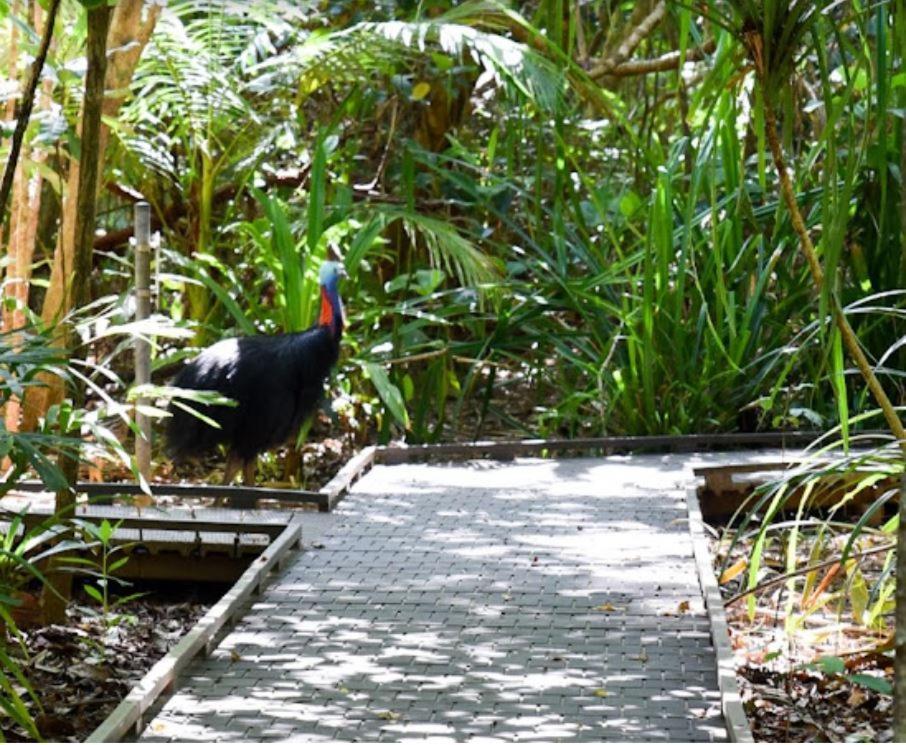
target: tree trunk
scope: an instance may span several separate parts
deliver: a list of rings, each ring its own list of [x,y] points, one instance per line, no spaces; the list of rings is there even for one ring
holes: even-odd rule
[[[765,129],[780,184],[781,196],[789,211],[792,225],[799,238],[801,248],[810,270],[815,287],[820,292],[825,280],[818,256],[797,203],[777,133],[777,125],[770,95],[765,90]],[[844,345],[855,363],[884,416],[888,426],[898,441],[902,452],[906,457],[906,431],[894,405],[890,400],[866,356],[835,295],[831,293],[832,315],[841,335]]]
[[[894,685],[895,689],[894,714],[894,742],[906,742],[906,472],[901,481],[897,538],[896,583],[895,600],[895,662]],[[901,145],[900,222],[902,261],[902,279],[906,280],[906,179],[902,179],[906,171],[906,119],[901,119]],[[906,23],[902,14],[906,11],[906,3],[901,2],[897,8],[901,15],[901,23]]]
[[[110,18],[110,8],[105,2],[87,11],[87,69],[83,106],[80,163],[75,226],[75,251],[68,291],[68,303],[75,307],[84,306],[89,300],[89,280],[92,267],[92,253],[97,201],[102,111],[107,62],[106,55],[107,34]],[[48,583],[43,594],[46,620],[51,623],[61,623],[65,617],[65,606],[71,594],[72,573],[56,571],[48,574]],[[71,489],[64,489],[56,493],[55,513],[60,517],[67,518],[74,513],[75,495]],[[60,465],[70,484],[74,485],[78,478],[79,457],[76,453],[69,456],[62,455]],[[63,343],[75,341],[67,323],[63,329]],[[81,405],[82,387],[77,384],[74,394],[76,406]]]
[[[120,0],[113,10],[107,40],[107,47],[110,51],[104,87],[108,93],[103,103],[103,117],[110,119],[117,117],[140,57],[149,40],[161,11],[161,4],[146,4],[144,0]],[[41,313],[44,323],[51,325],[67,314],[72,307],[72,296],[67,291],[67,279],[71,274],[74,262],[77,193],[80,180],[80,163],[74,159],[70,165],[63,201],[61,227],[53,261],[50,280]],[[63,399],[63,384],[57,377],[41,378],[47,387],[30,387],[26,393],[23,415],[23,429],[32,430],[51,405]],[[99,138],[99,171],[103,170],[104,156],[110,129],[102,122]]]
[[[906,549],[906,500],[906,472],[901,479],[898,514],[899,518],[897,538],[895,609],[895,650],[894,673],[894,717],[893,727],[894,731],[893,742],[906,742]]]
[[[6,210],[6,205],[11,191],[21,149],[25,134],[30,118],[38,85],[44,65],[52,36],[60,0],[51,0],[47,20],[37,55],[32,67],[29,79],[18,108],[17,124],[11,142],[10,150],[0,186],[0,226]]]
[[[30,280],[37,236],[44,178],[36,167],[29,175],[24,163],[40,165],[46,161],[47,150],[25,145],[24,158],[20,157],[14,180],[10,209],[6,275],[2,287],[2,299],[12,302],[4,302],[0,318],[0,331],[8,332],[25,326],[25,310],[28,305]],[[2,410],[7,431],[14,432],[19,430],[21,403],[17,396],[10,396]],[[38,107],[43,110],[49,110],[52,101],[53,79],[45,78],[42,83]],[[33,5],[33,25],[36,30],[41,27],[44,14],[40,5],[36,1]],[[8,461],[4,460],[0,468],[8,467]]]
[[[17,24],[12,23],[8,46],[8,59],[9,79],[13,81],[18,79],[18,40],[19,30]],[[10,96],[6,103],[5,120],[11,122],[15,117],[15,110],[16,100],[14,96]],[[21,0],[13,0],[8,12],[10,17],[14,17],[19,14]]]

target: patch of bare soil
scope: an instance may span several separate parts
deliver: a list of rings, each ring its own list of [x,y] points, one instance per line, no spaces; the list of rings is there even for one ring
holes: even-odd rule
[[[744,597],[727,606],[727,617],[743,701],[756,742],[891,742],[893,699],[889,692],[893,679],[890,609],[878,590],[890,579],[884,552],[849,560],[844,567],[831,561],[819,569],[767,587],[753,596],[757,599],[751,609]],[[725,561],[726,545],[712,541],[712,551],[725,602],[746,589],[746,572],[742,568],[751,552],[752,540],[739,540],[729,560]],[[839,555],[845,543],[844,536],[816,545],[810,536],[800,535],[797,567],[807,567]],[[783,546],[766,546],[760,582],[784,576],[787,568]],[[874,535],[860,542],[863,550],[890,540]]]
[[[166,597],[148,595],[125,603],[104,620],[86,597],[67,610],[68,624],[43,626],[22,631],[25,652],[13,639],[7,643],[7,650],[17,661],[40,703],[25,697],[41,735],[49,741],[79,742],[84,740],[99,725],[152,666],[172,648],[206,611],[215,599],[186,594],[180,599],[169,590]],[[7,724],[1,727],[3,737],[11,741],[29,741],[27,734]]]

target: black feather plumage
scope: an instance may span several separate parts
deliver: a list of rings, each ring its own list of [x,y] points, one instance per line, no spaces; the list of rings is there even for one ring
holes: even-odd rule
[[[217,392],[237,402],[237,406],[215,406],[190,403],[190,407],[221,425],[217,429],[182,409],[171,406],[172,417],[168,421],[167,450],[176,461],[205,454],[224,444],[244,461],[252,460],[262,452],[284,443],[297,434],[303,422],[314,410],[323,394],[325,382],[339,355],[339,341],[328,326],[317,326],[301,333],[271,336],[253,336],[224,340],[205,350],[182,369],[172,384],[179,388]]]
[[[297,435],[306,418],[313,413],[323,393],[326,380],[337,361],[344,324],[343,308],[337,288],[342,268],[333,262],[325,262],[321,268],[321,309],[318,323],[304,332],[270,336],[259,335],[223,340],[204,350],[181,370],[172,383],[177,388],[216,392],[236,402],[237,406],[189,404],[196,411],[219,425],[215,427],[180,407],[171,404],[167,432],[167,451],[177,461],[212,452],[220,443],[227,446],[228,456],[225,480],[229,481],[239,463],[246,469],[246,481],[253,479],[254,463],[259,453],[287,442]]]

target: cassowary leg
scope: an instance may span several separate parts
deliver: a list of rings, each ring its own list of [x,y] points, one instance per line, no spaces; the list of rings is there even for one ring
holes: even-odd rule
[[[254,486],[255,484],[256,458],[252,458],[243,464],[243,481],[246,486]]]
[[[253,487],[255,483],[256,458],[254,457],[248,460],[244,460],[237,455],[232,473],[233,477],[241,467],[243,475],[243,484],[247,487]],[[256,497],[250,494],[248,495],[243,494],[232,497],[231,502],[232,506],[242,509],[254,509],[256,506]]]
[[[223,481],[223,485],[230,485],[239,471],[243,466],[243,461],[239,455],[231,451],[228,455],[226,461]]]

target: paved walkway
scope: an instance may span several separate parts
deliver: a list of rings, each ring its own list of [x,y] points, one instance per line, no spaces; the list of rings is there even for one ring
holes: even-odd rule
[[[383,741],[430,738],[510,741],[723,740],[727,735],[719,710],[714,655],[693,559],[683,493],[693,461],[688,455],[672,455],[375,467],[331,515],[312,515],[304,530],[308,549],[271,584],[210,658],[197,661],[140,739],[146,742],[316,740]]]

